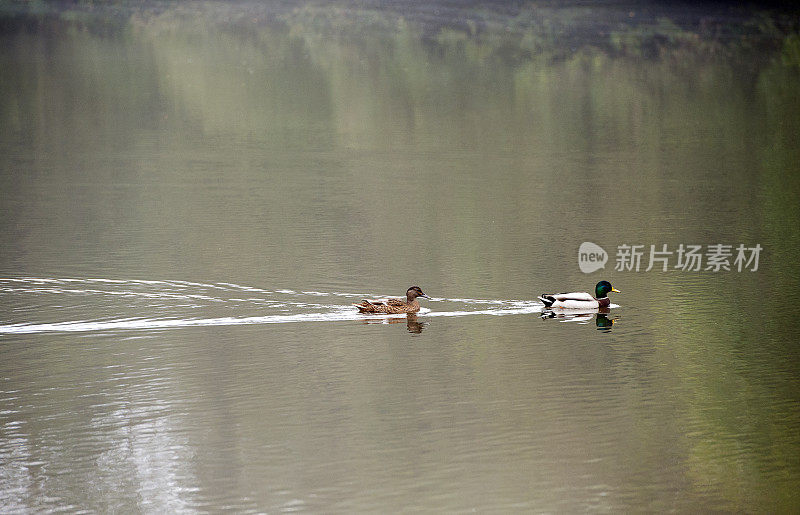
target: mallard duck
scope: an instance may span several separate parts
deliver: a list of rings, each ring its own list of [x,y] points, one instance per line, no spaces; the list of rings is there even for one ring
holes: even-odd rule
[[[399,298],[375,299],[364,299],[361,303],[353,305],[362,313],[375,313],[390,314],[415,313],[420,310],[420,305],[416,298],[420,297],[430,299],[418,286],[412,286],[406,291],[406,301]]]
[[[588,293],[582,292],[551,294],[543,294],[538,298],[544,303],[546,308],[579,309],[589,309],[604,308],[610,306],[610,300],[606,295],[611,292],[620,292],[607,281],[604,280],[597,283],[595,290],[595,297]]]

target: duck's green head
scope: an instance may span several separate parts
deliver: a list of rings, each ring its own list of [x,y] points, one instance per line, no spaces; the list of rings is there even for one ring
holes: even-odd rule
[[[613,288],[610,282],[604,280],[597,283],[595,290],[595,298],[605,298],[609,292],[619,292],[619,290]]]

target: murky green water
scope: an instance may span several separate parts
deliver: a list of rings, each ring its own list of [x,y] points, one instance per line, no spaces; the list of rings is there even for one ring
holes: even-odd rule
[[[795,303],[800,303],[797,253],[800,248],[800,75],[796,36],[706,46],[662,20],[658,26],[673,38],[660,47],[634,46],[646,31],[614,35],[611,46],[549,40],[496,14],[483,29],[423,28],[380,12],[326,14],[344,29],[332,32],[312,8],[268,24],[244,7],[195,12],[172,7],[99,26],[62,19],[2,24],[0,58],[0,511],[139,511],[486,512],[795,511],[800,503],[800,353]],[[602,278],[620,289],[610,314],[540,317],[539,293],[579,289],[588,292]],[[413,283],[433,297],[417,317],[359,317],[349,305],[369,295],[400,295]],[[578,266],[578,246],[589,240],[609,253],[605,269],[584,275]],[[700,245],[704,260],[699,271],[677,269],[679,245]],[[617,265],[620,247],[644,245],[639,272]],[[710,245],[731,245],[727,271],[708,270]],[[758,264],[735,263],[738,245],[762,247]],[[650,271],[650,246],[667,247],[668,272],[656,261]],[[511,27],[494,35],[498,19]]]

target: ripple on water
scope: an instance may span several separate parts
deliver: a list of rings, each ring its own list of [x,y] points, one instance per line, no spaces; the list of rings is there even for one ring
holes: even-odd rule
[[[269,289],[225,283],[204,284],[196,282],[157,280],[126,280],[95,278],[14,278],[0,280],[0,293],[11,308],[8,316],[0,327],[0,334],[69,333],[81,332],[88,333],[115,330],[158,330],[204,326],[221,326],[357,320],[366,318],[352,308],[351,303],[362,298],[381,297],[375,294],[286,289]],[[457,298],[434,298],[429,301],[443,309],[422,308],[418,315],[428,317],[457,317],[475,315],[496,316],[538,313],[543,306],[537,301]],[[331,298],[331,303],[323,303],[317,299]],[[370,319],[379,318],[383,315],[367,315]]]

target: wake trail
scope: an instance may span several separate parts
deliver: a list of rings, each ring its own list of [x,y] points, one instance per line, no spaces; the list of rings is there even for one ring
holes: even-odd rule
[[[0,299],[4,299],[4,305],[21,306],[10,314],[20,314],[24,320],[15,320],[7,313],[0,313],[0,334],[67,333],[142,330],[160,330],[195,327],[370,320],[395,317],[399,315],[366,315],[357,312],[350,303],[366,298],[383,297],[374,294],[282,288],[270,289],[224,282],[214,283],[159,280],[129,280],[98,278],[0,278]],[[539,313],[543,306],[536,301],[458,298],[431,298],[429,306],[440,305],[447,308],[442,310],[424,308],[416,315],[423,317],[498,316]],[[65,318],[72,314],[88,315],[114,310],[118,314],[100,319],[90,316],[53,321],[53,318]],[[227,311],[232,315],[207,316],[209,311]],[[326,305],[325,297],[333,302]]]

